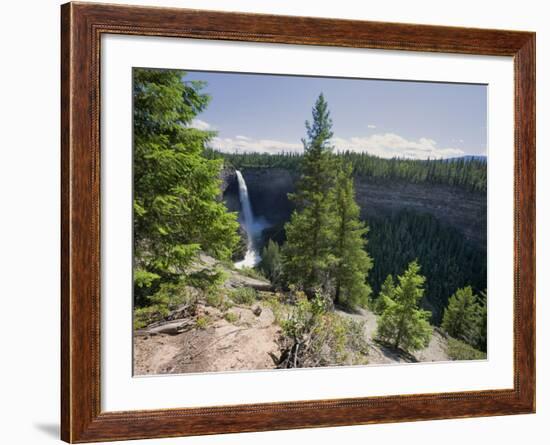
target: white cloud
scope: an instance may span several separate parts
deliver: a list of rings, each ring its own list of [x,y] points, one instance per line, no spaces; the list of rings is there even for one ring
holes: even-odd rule
[[[377,126],[373,124],[369,124],[368,126],[367,124],[367,128],[371,129],[375,129],[376,127]]]
[[[274,140],[264,139],[254,139],[240,135],[233,138],[224,138],[214,137],[210,143],[213,148],[223,152],[235,152],[237,151],[243,153],[247,152],[266,153],[289,152],[303,152],[303,145],[300,143],[292,143]]]
[[[439,147],[435,140],[424,137],[417,140],[410,140],[393,133],[384,133],[367,136],[346,138],[334,137],[331,141],[336,151],[367,152],[370,154],[384,158],[400,157],[414,159],[433,159],[455,157],[461,156],[465,154],[464,150],[456,147]],[[252,152],[261,153],[294,152],[299,153],[303,151],[303,145],[299,143],[289,142],[267,139],[255,139],[239,135],[232,138],[226,138],[214,137],[210,144],[215,149],[225,152],[233,152],[248,153]]]
[[[454,147],[439,147],[436,141],[432,139],[423,137],[417,140],[410,140],[393,133],[384,133],[363,137],[341,138],[335,137],[332,141],[337,151],[341,151],[348,150],[354,152],[365,152],[384,158],[401,157],[414,159],[441,158],[460,156],[465,155],[462,149]]]
[[[199,119],[193,119],[191,123],[189,125],[190,127],[195,128],[199,130],[211,130],[214,128],[209,123]]]

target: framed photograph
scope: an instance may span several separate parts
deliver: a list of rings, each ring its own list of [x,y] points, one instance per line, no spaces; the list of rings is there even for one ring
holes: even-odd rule
[[[535,412],[535,33],[524,32],[68,2],[62,6],[62,134],[62,377],[62,439],[70,443],[530,413]]]

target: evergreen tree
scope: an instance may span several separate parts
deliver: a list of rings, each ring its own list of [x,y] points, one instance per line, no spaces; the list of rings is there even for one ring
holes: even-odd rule
[[[180,275],[201,250],[221,259],[228,259],[238,240],[236,215],[228,212],[220,197],[220,186],[219,175],[222,161],[206,159],[202,154],[206,143],[215,133],[191,128],[190,123],[208,104],[209,96],[201,92],[202,82],[183,82],[184,72],[175,70],[135,69],[133,73],[134,128],[134,285],[137,305],[143,304],[143,296],[156,284]]]
[[[274,286],[278,287],[282,285],[282,278],[283,274],[282,261],[279,244],[270,239],[267,245],[262,249],[261,260],[259,266],[262,271],[269,279]]]
[[[369,230],[359,218],[360,210],[355,201],[355,194],[352,175],[351,164],[342,164],[338,169],[335,182],[334,203],[336,220],[335,229],[336,234],[334,252],[336,262],[334,270],[335,290],[334,300],[336,304],[344,303],[350,306],[360,305],[366,306],[371,291],[370,287],[366,282],[367,275],[372,266],[372,261],[365,249],[367,241],[364,237]]]
[[[479,304],[479,311],[478,320],[476,328],[477,333],[477,337],[475,346],[482,351],[487,352],[487,299],[486,290],[483,292],[481,292],[481,296]]]
[[[332,202],[334,179],[334,165],[332,157],[332,148],[329,142],[332,136],[332,122],[327,104],[322,93],[318,98],[312,111],[313,123],[306,121],[307,138],[302,140],[304,148],[301,176],[296,193],[290,196],[297,208],[293,213],[290,220],[285,226],[287,242],[284,247],[284,266],[289,282],[301,286],[311,298],[318,288],[326,289],[329,284],[329,272],[334,262],[334,258],[331,252],[334,235],[334,218]]]
[[[478,336],[478,331],[480,311],[480,307],[476,300],[477,299],[473,292],[471,287],[467,286],[456,291],[449,300],[448,306],[445,310],[441,327],[451,336],[464,341],[470,344],[475,344]]]
[[[374,304],[374,309],[377,314],[382,314],[391,304],[395,298],[396,287],[393,278],[393,277],[390,273],[386,278],[381,287],[381,289],[376,300]]]
[[[432,329],[428,321],[431,312],[419,309],[418,304],[423,295],[425,278],[419,274],[420,266],[414,260],[408,267],[404,274],[398,277],[399,283],[395,290],[394,299],[384,311],[379,319],[378,328],[378,336],[381,340],[391,343],[393,347],[409,351],[417,350],[427,346],[431,337]]]

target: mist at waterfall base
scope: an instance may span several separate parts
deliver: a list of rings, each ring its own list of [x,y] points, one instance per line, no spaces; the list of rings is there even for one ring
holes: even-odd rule
[[[255,218],[253,213],[246,182],[241,172],[236,170],[239,192],[239,198],[241,206],[241,213],[240,218],[241,224],[244,229],[247,236],[247,250],[244,259],[235,263],[235,267],[240,269],[245,268],[251,268],[255,266],[260,262],[261,258],[258,245],[258,239],[263,231],[268,225],[264,218]]]

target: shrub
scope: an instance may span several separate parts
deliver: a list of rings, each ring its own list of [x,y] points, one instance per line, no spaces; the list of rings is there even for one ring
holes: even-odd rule
[[[238,270],[238,273],[245,276],[256,279],[261,280],[266,280],[266,276],[260,270],[253,268],[243,268]]]
[[[285,298],[283,294],[278,293],[266,300],[265,301],[273,312],[275,323],[281,325],[288,311],[286,310],[287,306],[282,303]]]
[[[171,311],[182,305],[189,306],[188,311],[192,313],[197,301],[197,295],[191,291],[181,282],[177,283],[167,283],[161,284],[159,290],[153,295],[147,298],[147,305],[143,307],[134,308],[134,328],[139,329],[143,328],[154,322],[161,320],[169,315]]]
[[[240,317],[235,313],[233,312],[226,312],[224,315],[224,319],[228,322],[233,324],[237,322],[238,321]]]
[[[134,311],[133,323],[134,329],[141,329],[146,327],[152,323],[160,320],[168,315],[170,311],[167,306],[159,305],[153,305],[141,308],[136,308]]]
[[[243,288],[238,288],[232,291],[229,296],[230,296],[231,300],[237,304],[249,305],[255,302],[257,298],[257,293],[255,289],[248,287],[241,287]]]
[[[204,269],[190,274],[185,278],[186,285],[187,284],[198,289],[199,289],[205,293],[205,294],[213,290],[217,290],[224,283],[227,278],[227,274],[219,268],[215,268],[217,269],[211,270]]]
[[[209,316],[205,315],[197,317],[196,323],[196,327],[199,329],[206,329],[210,323],[211,321]]]
[[[226,297],[223,291],[219,290],[214,290],[209,292],[205,296],[205,302],[209,305],[217,308],[222,311],[226,311],[228,309],[233,306],[233,302]]]
[[[486,359],[486,353],[482,352],[478,350],[466,343],[448,336],[447,352],[448,356],[453,360],[482,360]]]
[[[353,320],[345,318],[327,310],[330,301],[317,294],[315,298],[311,301],[303,296],[298,298],[295,306],[281,323],[282,333],[280,344],[282,352],[278,368],[312,367],[348,364],[361,364],[366,362],[366,356],[368,348],[364,335],[364,325]]]

